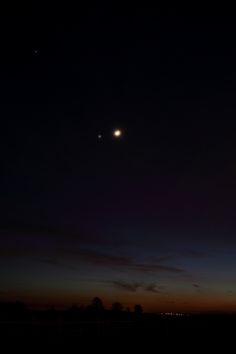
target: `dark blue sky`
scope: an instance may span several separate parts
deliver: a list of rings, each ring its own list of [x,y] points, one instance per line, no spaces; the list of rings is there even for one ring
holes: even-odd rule
[[[0,206],[1,212],[0,233],[0,249],[1,299],[19,299],[36,304],[58,304],[65,305],[75,302],[85,303],[95,296],[101,296],[107,305],[118,300],[129,306],[140,301],[146,310],[217,311],[235,311],[236,230],[235,217],[236,178],[235,108],[236,78],[235,69],[236,49],[234,41],[236,28],[233,17],[184,17],[170,12],[165,15],[154,9],[134,9],[129,13],[94,8],[81,10],[77,16],[72,11],[58,12],[58,16],[53,16],[38,9],[29,15],[9,12],[3,15],[2,28],[6,34],[3,42],[0,66],[1,162]],[[122,139],[116,139],[111,135],[114,128],[123,129]]]

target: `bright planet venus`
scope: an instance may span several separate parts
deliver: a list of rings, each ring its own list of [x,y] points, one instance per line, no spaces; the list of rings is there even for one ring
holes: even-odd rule
[[[113,132],[113,136],[116,138],[120,138],[122,135],[122,131],[119,129],[115,129]]]

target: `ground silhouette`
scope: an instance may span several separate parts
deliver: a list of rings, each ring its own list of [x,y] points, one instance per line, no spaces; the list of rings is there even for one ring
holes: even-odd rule
[[[172,314],[165,315],[146,313],[140,304],[134,305],[133,310],[125,309],[121,303],[117,301],[113,303],[110,309],[106,309],[101,299],[96,296],[88,306],[84,306],[74,305],[65,310],[59,310],[53,307],[46,310],[37,310],[28,307],[22,302],[11,303],[7,302],[0,302],[0,333],[2,338],[16,339],[21,341],[40,340],[50,339],[59,342],[64,340],[77,343],[77,340],[90,342],[90,339],[98,338],[106,342],[112,338],[120,338],[120,341],[130,340],[137,344],[137,341],[146,341],[149,343],[158,339],[158,344],[178,343],[181,338],[189,341],[215,342],[221,340],[228,343],[234,336],[234,331],[236,323],[236,315],[217,315],[201,314],[195,315],[187,314],[180,316]]]

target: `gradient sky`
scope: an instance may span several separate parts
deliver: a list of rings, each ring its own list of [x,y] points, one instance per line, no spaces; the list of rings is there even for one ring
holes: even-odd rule
[[[0,63],[0,125],[1,177],[0,192],[0,300],[22,300],[32,304],[44,304],[69,305],[74,303],[88,304],[95,295],[101,297],[108,308],[115,300],[131,307],[136,303],[141,303],[146,311],[236,311],[236,205],[236,121],[236,68],[235,19],[231,17],[207,17],[179,16],[172,11],[162,15],[157,9],[136,8],[127,14],[119,10],[92,8],[76,12],[59,10],[57,14],[33,9],[30,16],[10,11],[2,15],[1,32],[5,34],[2,43]],[[123,130],[122,139],[112,138],[112,131],[115,127]]]

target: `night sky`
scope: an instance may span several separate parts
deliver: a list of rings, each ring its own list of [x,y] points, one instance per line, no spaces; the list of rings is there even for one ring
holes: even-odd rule
[[[162,13],[156,9],[134,8],[130,11],[95,8],[77,10],[68,9],[55,12],[37,8],[28,13],[9,10],[1,14],[0,99],[0,153],[1,157],[0,190],[0,300],[14,301],[21,300],[33,305],[69,306],[74,303],[87,304],[98,295],[108,308],[114,301],[120,301],[127,307],[139,302],[146,311],[236,312],[236,73],[236,21],[235,17],[180,16],[173,11]],[[121,137],[114,137],[113,133],[116,128],[122,131]]]

